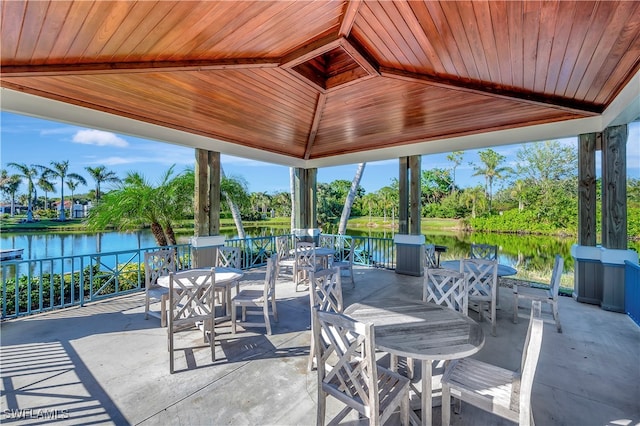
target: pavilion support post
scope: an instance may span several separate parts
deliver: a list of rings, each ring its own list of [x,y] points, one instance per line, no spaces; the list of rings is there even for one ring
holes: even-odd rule
[[[597,241],[596,222],[596,152],[602,145],[602,133],[590,133],[579,135],[578,163],[578,243],[572,247],[572,254],[574,258],[574,290],[573,297],[580,302],[600,305],[602,298],[602,265],[600,261],[601,250],[596,245]]]
[[[602,160],[602,249],[601,261],[603,266],[603,290],[601,307],[606,310],[618,312],[625,312],[625,259],[637,264],[638,256],[636,252],[627,249],[627,230],[626,157],[626,146],[628,135],[628,129],[626,124],[607,128],[603,131]]]
[[[294,191],[295,213],[294,221],[295,229],[304,229],[309,230],[317,228],[317,199],[316,195],[317,183],[317,168],[310,169],[296,168],[294,171]]]
[[[217,247],[224,244],[224,237],[219,237],[220,227],[220,153],[201,149],[195,149],[195,188],[194,237],[192,241],[192,266],[197,267],[214,266]]]
[[[412,156],[400,158],[399,165],[399,231],[394,238],[396,245],[396,273],[417,276],[422,276],[424,272],[423,266],[424,246],[425,239],[421,232],[421,156]]]
[[[602,245],[607,248],[627,250],[627,210],[626,187],[626,145],[628,134],[627,125],[609,127],[605,129],[603,137],[602,162]]]
[[[578,244],[586,246],[595,246],[597,241],[596,224],[596,147],[601,145],[602,133],[591,133],[589,134],[583,134],[579,136],[578,185],[578,210],[579,214],[578,223]]]
[[[410,223],[409,230],[411,235],[421,235],[421,156],[417,155],[409,157],[410,183]]]
[[[398,234],[409,234],[409,182],[408,178],[409,174],[409,168],[408,161],[409,157],[401,157],[399,160],[399,199],[398,222]]]

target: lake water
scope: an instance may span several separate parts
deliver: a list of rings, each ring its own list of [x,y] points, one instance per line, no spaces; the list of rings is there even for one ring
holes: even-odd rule
[[[442,255],[442,259],[457,259],[467,257],[471,243],[495,244],[499,246],[500,263],[515,267],[518,271],[518,278],[547,281],[552,269],[554,256],[558,253],[564,257],[567,276],[562,284],[569,287],[572,281],[573,261],[570,255],[570,246],[576,242],[574,238],[472,233],[432,233],[426,232],[427,242],[447,246],[447,251]],[[144,230],[139,232],[129,233],[113,232],[80,234],[58,233],[39,233],[17,234],[3,233],[0,237],[0,245],[1,249],[14,248],[24,248],[23,259],[38,259],[64,256],[93,254],[133,249],[156,247],[156,243],[150,231]],[[349,231],[349,235],[381,238],[393,238],[394,234],[391,230],[366,229],[361,231]],[[246,228],[247,235],[256,236],[280,235],[288,231],[281,228]],[[179,243],[188,243],[189,236],[178,237]],[[231,233],[227,238],[235,238]]]

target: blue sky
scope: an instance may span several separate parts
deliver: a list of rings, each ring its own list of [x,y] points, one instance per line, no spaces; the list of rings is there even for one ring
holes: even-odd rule
[[[94,183],[84,168],[103,165],[123,178],[128,171],[138,171],[152,182],[157,182],[162,174],[174,163],[177,171],[194,166],[194,149],[170,144],[58,123],[10,113],[2,112],[0,116],[0,167],[14,174],[16,169],[7,167],[10,162],[30,164],[50,165],[51,161],[69,161],[69,171],[83,175],[87,180],[88,186],[77,189],[75,193],[83,193],[94,188]],[[227,176],[241,176],[247,181],[249,192],[266,192],[271,194],[289,190],[289,168],[241,158],[222,155],[221,160]],[[398,159],[367,163],[361,184],[367,192],[374,192],[398,176]],[[628,177],[640,178],[640,122],[630,123],[630,134],[627,146]],[[473,177],[473,163],[480,164],[477,149],[464,152],[463,162],[456,170],[456,183],[463,188],[483,183],[483,178],[479,176]],[[318,169],[318,181],[327,183],[337,179],[352,180],[357,164]],[[452,163],[446,159],[446,154],[423,155],[422,168],[451,168]],[[508,166],[516,166],[516,152],[523,146],[519,144],[492,148],[506,157]],[[560,141],[569,144],[576,144],[576,137]]]

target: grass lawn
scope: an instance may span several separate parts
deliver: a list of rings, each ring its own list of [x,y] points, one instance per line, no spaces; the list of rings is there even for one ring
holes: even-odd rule
[[[397,229],[398,223],[397,217],[393,222],[388,218],[385,222],[384,217],[371,217],[371,220],[368,216],[366,217],[353,218],[349,220],[348,227],[356,229],[359,228],[390,228],[394,225]],[[425,218],[421,219],[421,227],[423,230],[427,229],[431,231],[445,231],[457,230],[461,228],[461,221],[457,219]]]

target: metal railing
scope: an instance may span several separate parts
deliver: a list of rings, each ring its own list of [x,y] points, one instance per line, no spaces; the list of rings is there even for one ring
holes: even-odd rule
[[[81,306],[87,303],[107,298],[144,290],[144,252],[159,250],[159,246],[137,249],[81,255],[56,257],[41,259],[4,261],[0,263],[0,281],[2,285],[2,305],[1,318],[5,319],[28,315],[71,306]],[[395,265],[395,247],[392,239],[368,237],[336,236],[336,254],[335,259],[341,261],[347,256],[351,245],[354,245],[354,264],[378,268],[393,269]],[[276,252],[275,236],[227,240],[224,245],[241,248],[242,269],[250,269],[264,266],[271,254]],[[182,269],[191,267],[191,244],[175,245]]]

